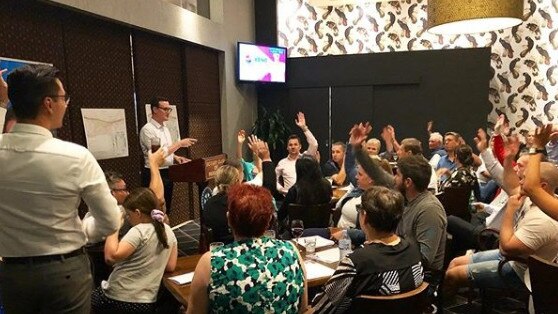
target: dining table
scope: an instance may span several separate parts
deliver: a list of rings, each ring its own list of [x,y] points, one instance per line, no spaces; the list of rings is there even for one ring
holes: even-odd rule
[[[202,255],[199,254],[195,255],[179,257],[177,261],[176,269],[172,272],[165,273],[163,277],[163,283],[166,288],[175,298],[179,302],[186,307],[190,293],[191,283],[179,284],[171,279],[172,277],[181,275],[192,272],[194,271],[198,262]],[[305,250],[303,246],[294,243],[298,248],[302,258],[308,263],[318,263],[335,270],[339,262],[329,262],[321,261],[316,259],[306,258]],[[322,286],[329,280],[330,276],[321,276],[323,277],[313,278],[307,281],[308,287],[310,288]],[[316,248],[316,253],[333,248],[337,245]]]

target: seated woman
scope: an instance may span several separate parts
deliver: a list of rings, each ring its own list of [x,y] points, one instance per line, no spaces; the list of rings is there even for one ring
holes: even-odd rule
[[[233,236],[229,228],[226,215],[227,209],[227,198],[229,187],[232,185],[241,183],[243,178],[242,174],[235,167],[228,165],[224,165],[219,167],[215,175],[215,181],[217,192],[218,193],[208,199],[202,213],[204,226],[205,225],[213,230],[213,240],[217,242],[230,243],[233,241]]]
[[[129,223],[133,226],[119,242],[117,232],[106,238],[104,254],[106,262],[115,266],[107,281],[103,281],[99,287],[92,292],[92,308],[95,313],[152,313],[155,309],[155,304],[162,276],[165,271],[173,271],[176,265],[177,257],[177,240],[171,228],[164,223],[165,216],[163,212],[157,210],[159,201],[152,190],[145,188],[140,188],[131,192],[123,203]]]
[[[443,182],[442,186],[442,190],[448,187],[470,187],[474,194],[476,200],[480,200],[480,189],[478,181],[475,172],[472,168],[474,161],[471,147],[467,145],[462,145],[457,148],[455,152],[456,156],[455,163],[456,161],[456,168],[451,172],[450,176],[447,180]]]
[[[270,192],[264,188],[238,184],[230,187],[228,195],[228,209],[227,218],[234,235],[235,242],[217,248],[203,255],[197,264],[191,287],[187,313],[249,313],[257,311],[263,313],[292,313],[303,312],[307,305],[307,284],[305,280],[303,263],[297,249],[289,242],[262,237],[263,233],[267,230],[274,213]]]
[[[313,301],[313,307],[316,313],[344,313],[349,309],[352,301],[357,295],[389,295],[402,293],[413,290],[422,284],[424,276],[419,249],[415,243],[400,237],[395,234],[397,226],[402,216],[404,207],[404,197],[399,192],[383,187],[371,187],[362,194],[362,202],[359,207],[359,217],[360,225],[366,236],[366,240],[363,246],[357,249],[342,260],[333,275],[324,286],[323,291],[316,296]]]
[[[322,176],[319,164],[315,159],[304,155],[295,162],[296,178],[297,178],[296,182],[289,190],[278,212],[278,218],[280,222],[283,222],[288,215],[288,204],[317,205],[331,202],[332,192],[332,188],[330,182]]]

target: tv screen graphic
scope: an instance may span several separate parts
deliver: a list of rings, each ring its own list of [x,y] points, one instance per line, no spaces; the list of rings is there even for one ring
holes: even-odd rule
[[[265,46],[246,43],[238,43],[237,59],[238,63],[237,64],[238,80],[241,82],[264,82],[285,83],[286,79],[286,67],[287,49],[283,47],[279,47]]]

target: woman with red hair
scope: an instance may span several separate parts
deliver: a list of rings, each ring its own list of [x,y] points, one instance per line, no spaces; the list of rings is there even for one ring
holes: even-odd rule
[[[227,220],[234,236],[234,242],[214,249],[204,254],[197,265],[192,283],[190,297],[188,304],[188,313],[205,313],[209,312],[222,313],[234,312],[241,313],[250,313],[255,311],[281,313],[301,313],[307,308],[307,287],[302,259],[292,243],[261,236],[269,228],[274,212],[271,194],[267,189],[244,184],[239,184],[229,187]]]

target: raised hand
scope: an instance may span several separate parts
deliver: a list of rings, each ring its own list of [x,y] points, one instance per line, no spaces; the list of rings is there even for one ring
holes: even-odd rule
[[[267,142],[262,141],[261,140],[257,146],[258,148],[257,154],[260,159],[264,161],[267,160],[271,160],[269,148]]]
[[[558,132],[556,132],[553,128],[552,124],[548,124],[542,127],[538,127],[535,131],[533,142],[535,148],[544,148],[545,146],[551,138],[555,138],[558,136]]]
[[[389,135],[391,140],[394,140],[395,138],[395,130],[393,126],[392,125],[388,125],[387,127],[386,125],[386,129]]]
[[[242,129],[238,131],[237,138],[238,143],[239,143],[243,144],[246,139],[246,134],[245,130]]]
[[[428,134],[431,134],[432,133],[433,125],[434,121],[432,120],[431,120],[427,122],[427,130]]]
[[[509,128],[509,124],[506,120],[505,115],[501,114],[498,118],[498,119],[495,125],[494,130],[495,134],[506,135],[508,134],[510,130]]]
[[[197,143],[198,140],[193,138],[184,138],[179,141],[181,147],[189,147]]]
[[[7,92],[8,87],[7,83],[5,81],[2,76],[7,70],[8,69],[4,69],[0,70],[0,105],[3,107],[7,104],[8,100],[8,90]]]
[[[519,139],[517,135],[513,135],[508,137],[508,139],[505,143],[505,147],[504,156],[506,158],[515,158],[515,157],[519,151],[520,145],[521,144]]]
[[[248,144],[247,144],[250,150],[252,150],[253,153],[257,155],[258,153],[258,146],[262,141],[255,135],[253,134],[248,137]]]
[[[295,119],[295,121],[296,125],[305,131],[305,130],[307,127],[304,113],[300,112],[298,112],[297,115],[297,119]]]
[[[479,128],[477,132],[477,136],[474,139],[475,142],[478,150],[481,152],[485,151],[488,147],[488,138],[487,134],[484,129],[480,128]]]
[[[364,123],[366,124],[361,123],[357,125],[357,124],[354,125],[350,132],[350,137],[349,141],[352,146],[356,148],[362,146],[362,144],[366,139],[372,128],[369,123],[369,122]]]

